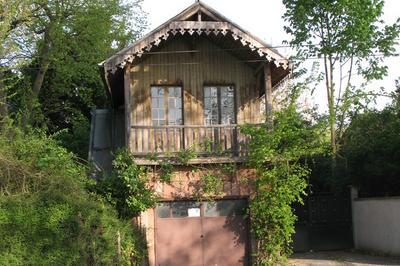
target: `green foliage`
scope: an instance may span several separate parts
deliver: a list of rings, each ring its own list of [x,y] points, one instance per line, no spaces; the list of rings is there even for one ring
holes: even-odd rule
[[[196,190],[195,195],[198,201],[204,201],[202,200],[211,201],[215,199],[215,197],[222,196],[223,194],[223,180],[222,180],[220,175],[216,171],[208,170],[208,171],[200,176],[200,178],[198,186],[198,190]]]
[[[178,161],[184,165],[187,165],[189,161],[197,157],[197,155],[193,147],[188,147],[190,148],[178,151],[177,155],[176,157]]]
[[[220,166],[222,171],[230,175],[234,174],[237,168],[237,165],[234,163],[224,163],[226,164],[221,164]]]
[[[96,0],[69,0],[63,1],[37,0],[19,0],[10,2],[0,8],[0,14],[8,13],[4,26],[11,33],[7,35],[3,32],[3,22],[0,28],[0,38],[6,38],[0,47],[1,58],[11,57],[2,68],[0,73],[0,102],[5,98],[10,106],[9,113],[15,120],[20,119],[23,125],[29,124],[35,127],[45,128],[50,135],[65,129],[59,139],[61,144],[71,151],[86,159],[87,155],[86,147],[88,146],[88,134],[84,134],[89,127],[90,111],[92,107],[109,107],[104,86],[99,73],[97,64],[115,53],[139,37],[147,25],[145,14],[141,8],[142,0],[131,1],[115,0],[100,1]],[[6,95],[2,95],[3,88],[1,84],[2,76],[4,70],[17,81],[7,89]],[[16,43],[17,49],[11,50],[7,48],[10,43]],[[8,68],[17,69],[16,71],[7,71]]]
[[[120,217],[126,218],[130,218],[134,216],[138,216],[141,212],[146,210],[155,206],[157,197],[153,189],[149,187],[149,181],[148,169],[142,166],[136,165],[131,154],[125,148],[116,152],[114,161],[113,162],[113,170],[111,174],[105,176],[94,186],[94,190],[101,195],[117,209]]]
[[[132,258],[139,260],[144,257],[145,248],[140,231],[132,227],[129,221],[118,220],[115,210],[105,202],[96,196],[87,192],[86,187],[89,181],[87,177],[87,169],[78,163],[73,155],[59,146],[55,140],[46,136],[42,133],[29,133],[25,134],[9,126],[0,133],[0,234],[3,238],[0,242],[0,265],[131,265]],[[118,251],[117,244],[118,234],[120,238],[120,250]]]
[[[341,0],[323,0],[319,1],[309,0],[283,0],[286,10],[283,17],[288,24],[285,28],[286,32],[292,35],[291,43],[299,52],[298,56],[303,59],[318,57],[323,58],[324,68],[325,89],[327,93],[327,105],[329,112],[329,122],[331,138],[331,151],[335,157],[339,149],[338,144],[346,126],[350,110],[364,101],[368,102],[371,95],[377,92],[370,92],[366,93],[364,84],[359,88],[353,87],[353,75],[357,74],[363,76],[365,82],[375,79],[382,79],[387,73],[387,67],[382,64],[383,58],[394,54],[398,38],[400,34],[400,18],[394,25],[385,25],[381,19],[384,0],[361,0],[357,1]]]
[[[169,183],[171,180],[173,173],[173,168],[174,168],[172,163],[168,160],[160,160],[159,163],[160,169],[161,171],[160,176],[160,180],[163,182]]]
[[[345,156],[348,175],[352,180],[353,184],[359,187],[361,196],[399,196],[400,190],[400,164],[400,107],[394,98],[394,103],[381,111],[371,111],[357,115],[352,120],[350,126],[346,129],[343,140],[343,155]]]
[[[252,230],[257,241],[257,248],[256,261],[257,265],[276,265],[283,261],[290,252],[291,236],[294,232],[294,225],[296,218],[292,211],[292,203],[301,202],[307,185],[306,179],[310,174],[309,169],[305,161],[307,157],[317,154],[321,151],[320,127],[307,121],[297,112],[294,103],[288,107],[276,113],[272,125],[252,126],[246,126],[240,130],[252,138],[249,145],[249,165],[257,170],[257,178],[253,182],[254,192],[251,196],[249,211],[251,222]]]
[[[71,123],[71,128],[65,128],[54,134],[54,138],[58,141],[60,145],[66,148],[67,150],[72,152],[78,156],[79,158],[86,159],[88,155],[89,142],[90,132],[90,123],[88,119],[83,115],[79,113],[80,118],[75,118]]]
[[[229,149],[224,150],[221,143],[215,142],[212,139],[208,138],[204,138],[200,144],[199,145],[201,149],[205,152],[205,156],[209,156],[216,155],[220,156],[223,155],[224,152],[229,152]]]

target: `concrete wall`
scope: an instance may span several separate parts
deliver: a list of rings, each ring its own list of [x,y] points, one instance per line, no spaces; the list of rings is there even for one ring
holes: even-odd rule
[[[354,244],[356,249],[377,252],[396,256],[400,256],[400,197],[394,197],[392,198],[353,198],[352,204]]]

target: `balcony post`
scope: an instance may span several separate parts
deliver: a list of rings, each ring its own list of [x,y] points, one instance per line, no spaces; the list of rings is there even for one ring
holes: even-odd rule
[[[128,149],[131,150],[130,144],[131,126],[131,97],[130,99],[131,93],[131,84],[130,74],[131,76],[130,68],[130,64],[126,64],[125,68],[124,69],[124,99],[125,119],[125,126],[126,124],[125,133],[125,144]]]
[[[272,121],[273,104],[272,97],[272,83],[271,72],[271,68],[269,63],[265,63],[264,66],[264,74],[265,94],[265,101],[266,123],[271,123]]]

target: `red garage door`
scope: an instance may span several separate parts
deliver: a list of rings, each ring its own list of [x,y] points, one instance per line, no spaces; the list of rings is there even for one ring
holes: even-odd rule
[[[219,201],[198,203],[200,202],[189,201],[169,202],[159,203],[156,209],[156,264],[162,266],[206,266],[225,266],[248,265],[248,228],[247,223],[243,216],[246,205],[246,200],[221,200]]]

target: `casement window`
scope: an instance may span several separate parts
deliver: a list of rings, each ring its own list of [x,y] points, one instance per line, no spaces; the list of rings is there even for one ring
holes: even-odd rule
[[[233,124],[236,122],[235,109],[235,91],[233,86],[205,86],[204,89],[204,111],[205,123],[206,125],[225,124]]]
[[[152,122],[153,126],[176,125],[183,125],[182,106],[182,88],[175,86],[152,86],[151,89],[152,107],[151,105],[152,117]]]

